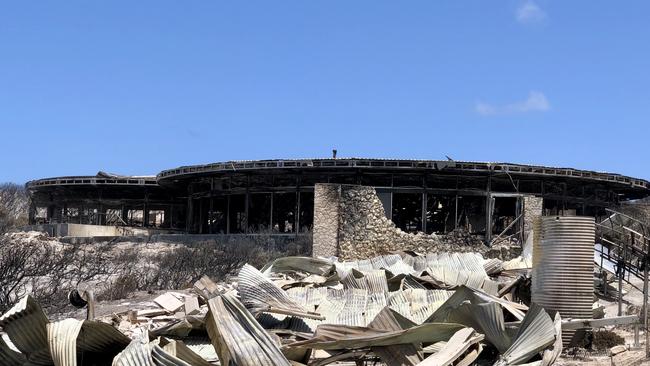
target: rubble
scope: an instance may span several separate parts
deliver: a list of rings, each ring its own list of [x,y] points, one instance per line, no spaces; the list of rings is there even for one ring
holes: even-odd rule
[[[29,295],[0,317],[0,326],[7,336],[0,339],[0,364],[5,365],[155,365],[324,365],[349,361],[362,362],[380,362],[388,366],[409,365],[467,365],[474,364],[516,365],[532,362],[539,365],[553,365],[562,350],[561,320],[557,314],[553,320],[540,306],[517,303],[498,295],[517,278],[494,277],[501,265],[476,253],[432,253],[424,255],[403,252],[347,262],[332,258],[285,257],[271,262],[260,271],[249,265],[242,266],[236,279],[230,283],[216,283],[207,277],[200,278],[191,291],[168,291],[154,298],[149,308],[123,311],[89,320],[66,319],[52,323]]]

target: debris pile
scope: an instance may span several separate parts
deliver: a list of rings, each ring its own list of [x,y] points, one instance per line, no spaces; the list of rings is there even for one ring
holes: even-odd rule
[[[31,296],[25,297],[0,318],[0,327],[5,334],[0,340],[0,365],[127,365],[131,366],[148,365],[322,365],[342,363],[401,365],[469,365],[474,363],[496,365],[552,365],[562,351],[561,322],[558,314],[552,319],[541,306],[515,303],[508,290],[516,279],[494,277],[501,269],[501,263],[474,253],[439,253],[423,255],[402,252],[363,260],[342,262],[334,258],[283,257],[270,263],[260,270],[248,265],[242,267],[235,281],[228,284],[217,284],[205,276],[195,283],[192,291],[167,292],[155,298],[150,309],[132,310],[88,320],[66,319],[52,323]]]

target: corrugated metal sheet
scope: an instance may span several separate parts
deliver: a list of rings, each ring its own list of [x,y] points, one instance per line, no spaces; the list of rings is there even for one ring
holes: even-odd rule
[[[505,326],[503,308],[498,304],[493,302],[489,303],[472,305],[467,305],[474,319],[478,326],[478,330],[485,334],[486,339],[500,351],[498,352],[505,352],[511,344],[511,340],[506,331]]]
[[[388,288],[386,274],[385,270],[374,270],[361,272],[353,269],[346,277],[341,280],[341,282],[345,288],[360,289],[368,290],[368,293],[384,293],[388,292]]]
[[[23,365],[26,361],[25,355],[15,350],[10,346],[5,341],[1,336],[0,339],[0,365],[13,366],[19,366]]]
[[[112,366],[159,366],[154,363],[149,346],[140,339],[135,339],[128,346],[113,359]]]
[[[488,279],[484,265],[486,261],[479,253],[450,253],[442,252],[440,253],[430,253],[425,256],[413,257],[407,256],[403,257],[395,254],[355,261],[339,262],[334,263],[341,278],[346,278],[354,270],[365,272],[384,269],[394,275],[410,274],[419,277],[424,272],[428,273],[438,281],[454,286],[468,284],[475,288],[481,289],[484,279]]]
[[[380,357],[387,366],[416,366],[422,359],[423,355],[414,344],[399,344],[385,347],[372,347],[371,350]],[[397,331],[403,329],[389,308],[383,308],[369,324],[369,328],[393,331]]]
[[[54,365],[59,366],[77,366],[77,356],[81,354],[81,359],[88,361],[92,361],[92,359],[111,359],[130,343],[130,339],[112,326],[105,323],[94,321],[87,321],[72,319],[66,319],[61,321],[47,324],[47,330],[49,347]]]
[[[130,339],[114,327],[108,324],[97,321],[83,321],[83,323],[79,337],[77,339],[77,345],[78,351],[85,352],[89,352],[115,355],[122,349],[129,344]]]
[[[517,365],[525,362],[540,352],[553,343],[556,339],[556,333],[553,321],[543,308],[539,305],[533,304],[523,320],[510,348],[502,354],[499,361],[494,366]]]
[[[594,290],[593,269],[595,234],[595,221],[593,217],[541,217],[541,232],[540,236],[535,235],[533,242],[533,261],[534,265],[531,290],[532,294],[532,301],[542,306],[549,311],[558,311],[563,318],[578,318],[587,319],[592,317],[593,295]],[[563,335],[566,346],[574,333],[567,331]]]
[[[379,331],[371,328],[324,324],[318,327],[315,337],[311,339],[290,344],[285,347],[292,348],[308,348],[329,350],[342,349],[359,349],[377,346],[387,346],[399,344],[405,344],[426,342],[429,343],[447,340],[456,332],[464,327],[462,325],[451,323],[428,323],[397,331]]]
[[[285,257],[279,258],[267,265],[261,271],[266,275],[273,273],[295,272],[296,271],[309,273],[324,276],[330,275],[335,271],[335,267],[332,261],[323,258],[303,257],[298,257],[295,256],[291,257]]]
[[[152,358],[157,366],[194,366],[164,351],[159,345],[150,345],[151,353]]]
[[[500,273],[503,269],[502,263],[504,263],[499,259],[493,258],[491,259],[486,259],[483,265],[485,272],[489,275],[494,275]]]
[[[239,366],[290,366],[289,362],[280,350],[275,342],[241,303],[229,293],[210,299],[208,303],[209,311],[206,321],[206,329],[217,352],[222,365],[229,365],[233,363]]]
[[[365,319],[364,325],[370,324],[375,318],[387,305],[387,299],[385,294],[370,294],[368,298],[364,315]]]
[[[473,304],[477,304],[494,302],[499,304],[516,318],[520,320],[524,319],[525,315],[522,310],[526,310],[528,308],[524,305],[513,303],[508,301],[465,286],[460,286],[447,301],[446,301],[425,321],[430,322],[445,321],[450,316],[451,312],[460,307],[460,305],[468,301],[469,301]]]
[[[313,311],[327,296],[328,289],[325,287],[320,287],[316,288],[312,287],[294,287],[287,290],[286,293],[292,298],[300,304],[309,311]]]
[[[448,343],[445,341],[441,341],[432,344],[422,349],[425,354],[430,354],[438,352],[443,349],[443,347]]]
[[[401,281],[400,288],[401,290],[410,289],[426,289],[426,287],[421,284],[415,277],[409,274],[404,276]]]
[[[8,335],[11,341],[19,351],[25,355],[31,364],[36,365],[51,365],[52,361],[49,350],[47,336],[47,331],[46,327],[49,321],[38,303],[31,296],[27,296],[22,299],[8,311],[0,317],[0,326]]]
[[[165,352],[182,360],[193,366],[211,366],[212,364],[190,349],[183,341],[179,340],[174,340],[163,338],[161,338],[160,344]]]
[[[483,335],[477,333],[471,328],[464,328],[455,333],[438,352],[428,357],[418,365],[423,366],[444,366],[451,365],[467,351],[471,347],[479,342],[483,339]],[[474,359],[478,356],[478,353],[470,356]]]
[[[191,337],[183,339],[183,341],[188,348],[192,351],[210,362],[214,363],[218,362],[218,356],[214,347],[208,337]]]
[[[77,337],[82,328],[83,322],[75,319],[66,319],[61,321],[47,324],[47,329],[50,352],[55,366],[77,366],[77,350],[76,343]]]
[[[278,312],[284,314],[291,314],[306,317],[320,318],[320,315],[308,311],[290,297],[279,287],[268,279],[259,271],[246,263],[241,269],[238,276],[238,290],[243,303],[254,315],[263,312]]]
[[[560,313],[556,313],[555,316],[554,323],[556,338],[555,342],[552,348],[544,351],[541,364],[543,366],[549,366],[553,365],[562,352],[563,347],[562,330],[562,325]]]
[[[489,279],[485,279],[483,283],[482,288],[483,291],[490,295],[497,296],[499,290],[499,286],[498,282]]]

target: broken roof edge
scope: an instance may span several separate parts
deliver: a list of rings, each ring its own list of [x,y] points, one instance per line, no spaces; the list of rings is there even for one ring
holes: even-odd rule
[[[101,171],[94,175],[65,176],[44,178],[32,180],[25,183],[25,189],[32,190],[40,187],[47,186],[76,185],[116,185],[139,186],[158,186],[157,180],[155,175],[139,175],[129,176],[106,173]]]
[[[158,181],[174,178],[181,178],[210,173],[229,172],[240,170],[246,170],[306,168],[363,168],[414,169],[429,169],[438,171],[445,170],[500,172],[516,174],[550,176],[589,179],[629,185],[650,191],[650,181],[643,179],[614,173],[563,167],[553,167],[541,165],[522,164],[503,162],[491,162],[439,160],[362,158],[352,157],[350,158],[321,158],[242,160],[236,160],[203,164],[181,166],[176,168],[161,171],[157,176]]]

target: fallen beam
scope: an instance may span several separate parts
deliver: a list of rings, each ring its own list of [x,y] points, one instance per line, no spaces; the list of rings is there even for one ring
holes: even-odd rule
[[[624,316],[608,318],[598,319],[573,319],[567,320],[562,322],[562,329],[567,330],[587,328],[597,328],[605,326],[616,325],[621,325],[636,324],[640,322],[639,316],[635,315],[628,316]]]

